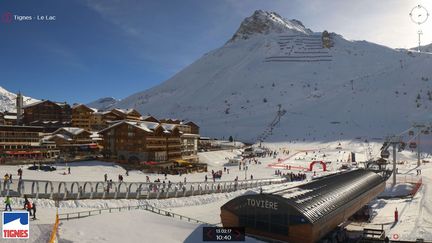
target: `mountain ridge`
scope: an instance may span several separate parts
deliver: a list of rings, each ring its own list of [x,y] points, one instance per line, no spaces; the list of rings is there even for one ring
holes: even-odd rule
[[[260,139],[275,141],[297,140],[330,140],[360,137],[382,137],[408,128],[413,122],[428,119],[432,106],[432,72],[429,67],[432,63],[431,55],[403,50],[397,50],[365,41],[350,41],[335,33],[329,34],[334,47],[324,48],[322,32],[296,31],[290,29],[285,32],[265,31],[251,33],[247,38],[238,37],[219,48],[211,51],[163,83],[147,90],[133,94],[116,103],[113,107],[126,108],[134,108],[144,114],[150,114],[162,118],[175,118],[192,120],[201,126],[201,133],[206,136],[227,137],[231,135],[236,138],[252,141]],[[283,116],[277,117],[280,111],[285,111]]]
[[[16,94],[9,91],[0,86],[0,112],[8,111],[11,112],[16,112],[16,99],[17,95]],[[39,101],[38,99],[30,98],[32,97],[23,96],[24,105],[30,104]]]

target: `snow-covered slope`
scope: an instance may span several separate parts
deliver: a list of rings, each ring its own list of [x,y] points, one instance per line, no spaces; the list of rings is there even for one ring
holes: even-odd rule
[[[432,43],[429,44],[425,45],[424,45],[420,47],[421,52],[425,52],[432,53]],[[414,47],[409,50],[415,51],[418,51],[418,47]]]
[[[297,139],[304,140],[329,140],[362,136],[377,137],[404,130],[413,122],[430,118],[432,103],[432,55],[393,49],[364,41],[348,41],[338,34],[331,33],[334,45],[331,49],[322,48],[321,33],[310,31],[297,21],[287,21],[275,14],[256,10],[253,16],[246,19],[230,41],[220,48],[208,53],[163,83],[151,89],[131,95],[115,105],[121,108],[135,108],[145,114],[149,113],[158,117],[167,117],[189,119],[199,123],[203,135],[232,137],[254,141],[258,137],[264,138],[268,141],[277,141]],[[269,126],[272,122],[277,123],[277,115],[280,104],[282,117],[272,131]]]
[[[6,111],[15,112],[16,110],[16,94],[12,93],[1,87],[0,88],[0,112]],[[24,96],[23,101],[24,99],[24,105],[33,103],[39,101],[39,100],[29,97]]]
[[[87,106],[103,111],[108,110],[114,108],[115,104],[119,102],[120,101],[116,99],[111,97],[104,97],[106,98],[101,98],[97,100],[87,104]]]

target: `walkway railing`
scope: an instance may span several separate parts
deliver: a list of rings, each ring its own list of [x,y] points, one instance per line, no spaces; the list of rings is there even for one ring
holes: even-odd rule
[[[161,215],[176,218],[190,222],[209,225],[217,226],[203,221],[178,214],[165,210],[161,209],[148,205],[136,205],[138,206],[133,206],[117,207],[100,209],[84,211],[59,214],[59,220],[69,220],[82,218],[92,216],[99,215],[105,212],[110,212],[108,213],[117,212],[135,210],[144,210]]]
[[[83,181],[85,182],[73,181],[69,182],[59,181],[29,180],[17,180],[12,183],[4,182],[0,183],[0,196],[22,197],[26,195],[33,198],[40,198],[61,200],[98,199],[156,199],[191,196],[224,192],[229,192],[244,189],[260,187],[262,186],[286,182],[286,178],[273,178],[271,179],[261,179],[237,181],[196,182],[181,183],[183,182],[173,183],[125,182],[97,182]]]

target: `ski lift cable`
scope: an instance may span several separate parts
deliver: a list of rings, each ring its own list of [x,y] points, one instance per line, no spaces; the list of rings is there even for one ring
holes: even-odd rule
[[[398,134],[397,136],[401,136],[406,133],[407,133],[413,129],[413,127],[411,127],[406,130]]]

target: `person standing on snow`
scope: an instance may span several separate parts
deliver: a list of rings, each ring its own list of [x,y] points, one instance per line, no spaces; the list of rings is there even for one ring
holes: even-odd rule
[[[33,203],[32,207],[33,213],[33,220],[36,220],[36,203]]]
[[[24,205],[24,209],[26,209],[29,213],[30,216],[32,216],[32,203],[28,200],[26,196],[25,197]]]
[[[5,204],[5,211],[8,211],[8,207],[10,211],[12,211],[11,204],[11,198],[8,196],[7,196],[4,202]]]

